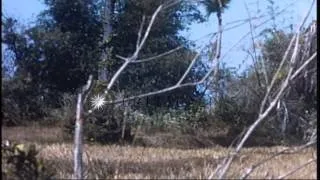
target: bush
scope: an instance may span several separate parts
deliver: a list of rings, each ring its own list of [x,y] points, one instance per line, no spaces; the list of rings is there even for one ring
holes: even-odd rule
[[[11,126],[20,125],[25,122],[25,120],[29,119],[29,117],[31,118],[35,118],[36,112],[38,112],[33,109],[37,107],[37,104],[31,102],[36,98],[31,98],[31,95],[27,93],[27,89],[28,89],[22,81],[23,80],[17,79],[11,79],[9,80],[4,80],[2,86],[2,97],[3,95],[2,102],[3,106],[2,111],[2,116],[3,118],[2,125]],[[31,107],[30,104],[34,104]]]
[[[21,78],[17,77],[16,78],[4,80],[2,86],[2,102],[3,106],[1,112],[2,110],[2,116],[3,118],[2,125],[9,126],[16,126],[27,125],[30,123],[35,122],[46,123],[47,117],[49,117],[52,110],[59,107],[55,101],[59,98],[59,94],[52,92],[51,94],[42,92],[41,90],[37,89],[35,84],[31,84],[25,81]]]
[[[233,76],[230,80],[224,76],[223,86],[218,86],[216,91],[219,96],[214,104],[213,112],[216,118],[229,123],[235,129],[232,131],[238,132],[252,124],[257,118],[261,104],[267,90],[268,85],[263,77],[267,76],[270,82],[276,71],[293,34],[288,34],[283,31],[276,31],[271,33],[263,41],[262,56],[258,58],[256,64],[248,68],[244,76],[240,77]],[[317,105],[317,86],[316,75],[317,70],[316,61],[312,61],[294,80],[290,81],[290,86],[285,90],[276,107],[272,109],[268,116],[257,128],[251,138],[256,140],[260,137],[266,137],[259,142],[273,141],[276,144],[299,144],[304,143],[315,137],[316,115],[315,109]],[[316,33],[311,31],[306,30],[301,38],[301,42],[299,50],[299,54],[295,65],[295,69],[302,66],[305,62],[316,50]],[[287,60],[276,78],[274,87],[270,91],[270,96],[272,100],[278,92],[281,84],[285,78],[290,65]],[[267,101],[266,106],[271,103]]]
[[[200,128],[207,128],[213,119],[211,117],[211,113],[207,112],[204,108],[196,104],[192,104],[189,108],[185,109],[158,109],[156,112],[149,116],[143,114],[135,118],[143,122],[145,132],[149,132],[154,133],[154,131],[169,132],[176,132],[185,133],[192,132],[195,130],[200,131],[199,127]]]
[[[7,140],[6,144],[2,144],[2,179],[17,179],[21,180],[26,179],[26,180],[41,179],[53,179],[55,174],[54,169],[46,164],[45,164],[43,160],[37,157],[38,152],[35,147],[35,145],[31,145],[27,147],[23,144],[10,144]]]
[[[76,105],[75,100],[76,102],[76,96],[71,94],[65,93],[61,95],[59,99],[59,108],[46,108],[46,110],[45,110],[47,113],[45,117],[44,118],[44,122],[46,122],[46,124],[54,124],[55,126],[60,125],[65,125],[67,121],[68,122],[74,119],[76,111]]]
[[[123,109],[119,108],[115,108],[114,106],[106,106],[101,110],[95,112],[84,117],[84,136],[85,140],[92,142],[96,142],[104,144],[107,143],[114,143],[119,142],[122,138],[122,129],[123,125],[124,113]],[[75,115],[69,117],[64,126],[64,132],[66,135],[66,137],[70,137],[74,135],[75,121]],[[131,124],[127,123],[123,140],[130,142],[132,141],[133,137],[131,133]],[[75,110],[74,112],[73,114],[75,114]]]
[[[127,122],[128,118],[124,116],[124,111],[121,107],[117,108],[113,106],[105,106],[102,111],[94,113],[94,114],[89,116],[86,118],[86,122],[84,124],[84,133],[87,139],[87,140],[94,141],[102,143],[113,143],[118,142],[123,139],[122,138],[122,130],[124,118]],[[126,123],[126,124],[123,141],[131,142],[133,138],[133,136],[131,133],[131,125],[130,123]]]

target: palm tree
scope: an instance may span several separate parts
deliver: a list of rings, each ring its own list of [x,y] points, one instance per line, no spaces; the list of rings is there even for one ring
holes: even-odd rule
[[[204,5],[207,13],[207,17],[208,19],[210,15],[216,12],[217,12],[217,15],[220,16],[224,9],[228,8],[228,4],[230,3],[230,0],[220,0],[221,1],[221,5],[222,7],[220,10],[219,0],[202,0],[200,2],[200,4]]]

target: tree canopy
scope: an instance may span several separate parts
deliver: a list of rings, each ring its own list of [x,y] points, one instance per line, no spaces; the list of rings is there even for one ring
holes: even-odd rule
[[[7,18],[4,22],[4,41],[12,55],[16,69],[14,77],[27,78],[31,89],[37,89],[37,93],[52,100],[52,96],[62,93],[73,93],[86,82],[87,77],[92,73],[97,79],[99,67],[105,66],[110,76],[118,69],[122,62],[115,55],[129,56],[134,50],[142,17],[146,15],[146,23],[157,6],[168,1],[153,1],[117,0],[111,1],[112,11],[112,34],[108,42],[101,43],[103,38],[103,9],[105,1],[101,0],[45,0],[46,10],[42,11],[38,17],[34,26],[24,28],[18,31],[19,24],[12,18]],[[180,2],[163,10],[157,18],[139,58],[144,58],[157,55],[178,47],[183,46],[180,50],[151,62],[131,65],[121,76],[114,92],[120,89],[129,95],[157,90],[171,85],[177,81],[189,64],[194,53],[190,48],[194,45],[179,34],[183,30],[187,29],[191,23],[205,21],[195,4],[187,2]],[[152,102],[156,106],[181,106],[200,100],[202,95],[195,86],[177,90],[165,95],[159,95],[160,102]],[[203,73],[194,69],[187,80],[197,79]],[[110,49],[107,60],[101,63],[101,54],[107,46]]]

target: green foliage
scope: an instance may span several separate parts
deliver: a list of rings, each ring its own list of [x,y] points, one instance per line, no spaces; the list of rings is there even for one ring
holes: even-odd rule
[[[203,4],[206,10],[207,16],[208,17],[212,14],[216,12],[218,12],[220,6],[219,5],[218,0],[201,0],[200,3]],[[221,12],[223,12],[224,9],[228,8],[228,4],[230,3],[230,0],[221,0],[222,8]]]
[[[213,111],[216,118],[230,124],[233,129],[238,132],[252,124],[257,118],[260,108],[263,97],[264,98],[268,85],[264,78],[264,67],[266,68],[267,76],[269,83],[275,74],[279,65],[292,37],[292,33],[286,33],[280,30],[270,31],[268,29],[262,32],[265,38],[262,43],[262,53],[260,58],[258,59],[257,66],[252,66],[247,69],[244,76],[237,76],[235,73],[228,81],[224,73],[221,79],[225,82],[223,87],[219,82],[214,87],[216,93]],[[284,143],[300,143],[305,141],[314,132],[314,118],[308,114],[315,109],[317,102],[315,92],[316,88],[314,79],[315,75],[316,66],[313,64],[306,68],[302,74],[290,82],[290,87],[284,93],[280,100],[278,108],[272,109],[269,115],[266,119],[255,131],[255,136],[252,138],[256,140],[262,137],[268,137],[263,140],[277,144]],[[307,54],[305,49],[311,49],[312,43],[316,37],[311,34],[311,41],[306,41],[304,38],[310,36],[307,32],[301,39],[300,48],[298,58],[294,68],[299,68],[312,53]],[[276,77],[276,82],[270,93],[272,98],[279,91],[279,87],[287,75],[289,67],[291,67],[290,60],[286,60],[280,72]],[[292,50],[289,50],[289,58],[292,54]],[[221,71],[228,71],[226,68]],[[269,106],[269,100],[266,106]],[[285,141],[280,142],[280,139]]]
[[[262,57],[266,63],[266,68],[269,80],[270,80],[277,69],[288,46],[292,37],[292,34],[288,33],[284,33],[286,32],[280,30],[276,31],[270,30],[271,29],[266,29],[260,34],[263,34],[265,39],[264,44],[263,42]],[[288,57],[291,57],[292,53],[292,51],[291,50]],[[285,66],[285,68],[287,64],[286,62]]]
[[[36,150],[35,145],[29,145],[27,148],[25,144],[6,144],[8,145],[2,144],[2,178],[7,179],[18,179],[22,180],[23,179],[29,180],[38,179],[54,179],[54,174],[55,174],[54,170],[47,165],[43,160],[38,158],[37,156],[39,152]]]
[[[190,129],[197,130],[199,128],[205,129],[209,128],[208,125],[214,120],[209,116],[211,116],[210,112],[207,112],[204,107],[198,104],[193,104],[187,109],[173,109],[159,108],[155,110],[156,112],[151,115],[139,114],[133,114],[134,122],[135,120],[134,128],[141,124],[143,125],[142,129],[146,132],[154,133],[155,131],[166,132],[174,132],[187,133]]]
[[[46,113],[45,108],[43,105],[43,101],[40,95],[38,95],[36,89],[35,91],[30,83],[26,82],[22,79],[15,78],[15,79],[4,80],[2,83],[2,104],[4,105],[1,109],[3,118],[2,125],[12,126],[13,125],[24,125],[27,120],[32,119],[37,122],[40,118],[44,117]]]
[[[313,121],[305,112],[311,112],[316,106],[317,102],[316,98],[317,96],[315,92],[317,88],[314,79],[316,76],[316,60],[308,65],[302,73],[296,79],[292,81],[289,90],[285,94],[282,100],[286,105],[288,113],[287,115],[290,120],[288,123],[286,133],[286,138],[292,139],[293,137],[301,141],[303,136],[310,127],[306,125]],[[266,40],[264,45],[263,58],[267,60],[267,70],[269,74],[269,78],[271,78],[280,63],[285,51],[289,44],[290,39],[292,38],[292,34],[281,31],[274,31],[271,37],[266,35]],[[300,37],[300,44],[297,59],[294,68],[300,67],[304,62],[308,58],[315,52],[316,46],[314,46],[316,38],[316,33],[307,31]],[[289,69],[292,65],[287,60],[278,76],[276,85],[284,79]],[[293,49],[289,52],[289,57],[291,57]],[[281,107],[283,112],[284,108],[285,107]],[[281,118],[284,118],[282,114]]]
[[[107,98],[108,100],[113,99],[118,92],[125,92],[125,96],[130,96],[142,93],[158,90],[175,84],[179,79],[187,68],[195,53],[189,49],[190,43],[184,38],[178,34],[180,30],[185,30],[190,23],[196,21],[204,21],[200,13],[192,3],[182,2],[174,6],[167,9],[159,14],[151,30],[150,35],[140,54],[139,58],[151,57],[175,48],[179,45],[184,45],[184,48],[172,54],[151,62],[140,64],[131,64],[122,74]],[[157,6],[166,1],[144,1],[114,1],[112,6],[117,13],[112,15],[112,36],[106,45],[109,49],[106,62],[99,63],[99,67],[105,65],[109,74],[108,81],[123,63],[114,56],[117,54],[124,56],[128,56],[134,52],[136,43],[138,30],[140,26],[142,16],[146,15],[148,21]],[[85,133],[86,139],[104,143],[116,141],[120,138],[120,134],[123,120],[123,110],[118,108],[104,107],[104,109],[86,117]],[[147,114],[155,113],[156,107],[173,108],[187,107],[194,102],[199,102],[203,101],[202,97],[195,87],[188,87],[171,92],[140,100],[140,104],[134,103],[131,108],[138,109]],[[97,81],[92,91],[92,94],[101,94],[105,89],[107,85],[105,82]],[[198,72],[195,67],[191,72],[191,75],[187,77],[187,81],[193,81],[201,76],[204,72]],[[126,133],[129,140],[131,135],[130,130],[132,124],[128,124]],[[73,122],[67,126],[67,132],[72,132],[73,126]],[[147,105],[142,107],[141,104]],[[196,65],[201,67],[201,64]]]
[[[10,84],[19,81],[22,99],[13,100],[11,95],[5,95],[8,101],[19,101],[8,104],[7,110],[20,108],[23,113],[27,110],[21,106],[27,106],[35,108],[31,111],[41,110],[43,105],[47,111],[35,118],[41,118],[48,115],[50,108],[56,109],[62,107],[60,102],[63,93],[75,93],[86,81],[89,74],[97,75],[98,70],[103,64],[107,66],[109,80],[120,66],[122,62],[115,58],[116,54],[127,56],[134,52],[137,38],[137,34],[143,14],[147,16],[146,23],[157,6],[167,1],[112,1],[112,34],[108,42],[102,42],[103,29],[102,25],[103,19],[101,11],[104,4],[102,0],[88,1],[72,0],[68,1],[58,0],[46,0],[47,9],[41,12],[33,26],[23,28],[15,19],[11,18],[4,19],[3,41],[8,47],[6,51],[11,55],[4,60],[13,59],[16,70],[13,75],[15,80],[10,80]],[[131,65],[121,74],[114,91],[123,90],[127,96],[156,90],[173,85],[187,68],[194,54],[189,47],[193,45],[178,33],[186,29],[194,21],[200,22],[204,20],[196,6],[192,3],[186,2],[181,2],[160,13],[157,18],[139,58],[150,57],[172,49],[182,44],[185,48],[152,62]],[[156,107],[175,107],[186,106],[195,101],[202,101],[201,96],[196,87],[187,87],[156,97],[161,100],[150,101],[148,108],[142,110],[149,113]],[[207,70],[199,71],[195,67],[185,81],[191,81],[199,78]],[[108,46],[107,60],[101,64],[101,52]],[[13,114],[2,112],[8,117],[18,117]],[[38,103],[32,102],[40,97],[44,99]],[[198,68],[202,66],[201,62],[197,64]],[[17,107],[9,107],[16,103]],[[9,88],[6,92],[13,92]],[[34,119],[34,116],[28,118]],[[27,97],[30,101],[25,100]]]
[[[93,140],[93,141],[101,143],[113,143],[118,142],[123,139],[121,139],[122,131],[122,127],[124,119],[127,121],[129,120],[124,118],[126,118],[122,109],[111,107],[110,106],[105,108],[100,112],[98,112],[93,115],[88,117],[84,127],[84,133],[87,139],[91,141]],[[131,142],[133,138],[133,135],[131,131],[131,126],[128,122],[127,124],[124,136],[124,141]]]
[[[48,9],[40,14],[38,20],[34,26],[19,32],[16,31],[14,20],[8,19],[5,22],[4,42],[8,45],[8,49],[14,53],[17,69],[15,74],[25,76],[29,73],[33,84],[38,86],[41,85],[41,89],[47,88],[51,91],[70,92],[74,92],[80,85],[84,84],[89,73],[94,73],[96,68],[96,63],[99,58],[99,34],[101,31],[101,25],[94,13],[98,10],[88,8],[88,2],[84,3],[80,3],[80,1],[46,1]]]
[[[45,117],[43,119],[44,123],[48,125],[54,125],[55,127],[59,127],[64,126],[67,122],[71,121],[75,121],[76,103],[76,95],[71,94],[67,93],[63,93],[59,98],[59,108],[46,108],[45,111],[47,112]]]
[[[107,105],[91,114],[87,114],[86,110],[91,108],[90,100],[91,96],[90,95],[85,105],[84,128],[84,138],[86,141],[93,142],[102,143],[102,144],[119,142],[122,137],[122,126],[124,118],[124,110],[123,106]],[[51,118],[58,118],[65,123],[63,123],[64,136],[67,140],[71,140],[74,134],[75,124],[75,115],[76,105],[75,96],[64,94],[62,103],[63,101],[62,107],[58,109],[58,113],[54,114],[56,115]],[[106,86],[102,81],[96,81],[94,86],[92,90],[92,94],[99,93],[103,92]],[[124,140],[129,142],[132,140],[131,129],[131,124],[128,124],[125,130]],[[114,95],[112,91],[105,99],[110,100],[114,99]]]
[[[194,54],[189,48],[192,44],[183,37],[178,34],[181,31],[186,29],[191,22],[198,21],[204,21],[200,13],[192,3],[185,2],[181,2],[176,5],[160,12],[150,32],[150,35],[139,55],[139,59],[147,58],[157,55],[175,48],[180,44],[186,47],[171,54],[150,62],[139,64],[131,64],[123,73],[119,78],[119,82],[114,89],[121,89],[129,96],[147,92],[154,91],[173,85],[177,82],[187,68]],[[138,31],[140,26],[142,16],[145,15],[147,16],[146,24],[157,6],[166,1],[152,1],[144,0],[142,1],[124,1],[121,5],[121,9],[116,21],[113,25],[113,29],[116,35],[110,42],[109,46],[113,47],[113,53],[125,56],[128,56],[134,52],[137,38]],[[151,111],[157,107],[174,107],[178,104],[190,104],[198,96],[196,87],[187,87],[185,88],[176,90],[172,92],[149,98],[148,107],[145,111]],[[122,62],[114,57],[107,61],[113,61],[107,63],[110,65],[107,67],[110,75],[114,74],[117,69],[121,66]],[[187,78],[187,82],[200,77],[200,72],[193,70]]]
[[[100,111],[96,111],[94,114],[90,114],[85,117],[84,126],[84,137],[86,141],[91,142],[95,142],[104,144],[115,143],[120,141],[122,137],[122,127],[124,118],[125,118],[123,109],[120,107],[117,108],[113,106],[107,106]],[[75,118],[70,118],[65,124],[64,129],[64,133],[66,133],[66,137],[74,134]],[[132,126],[128,121],[125,131],[124,137],[123,141],[131,142],[133,137],[131,130]]]

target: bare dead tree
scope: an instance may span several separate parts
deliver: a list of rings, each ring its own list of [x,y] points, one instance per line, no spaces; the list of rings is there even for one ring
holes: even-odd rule
[[[93,77],[94,76],[90,75],[86,85],[82,87],[82,88],[78,94],[77,98],[76,117],[75,127],[74,146],[74,178],[78,179],[82,179],[83,177],[83,167],[82,158],[83,148],[82,144],[83,134],[83,106],[85,103],[87,99],[92,82]]]
[[[125,57],[118,55],[115,56],[124,61],[124,62],[120,68],[116,72],[109,82],[107,87],[104,92],[104,95],[96,95],[92,100],[93,108],[88,111],[88,113],[92,113],[95,110],[102,107],[103,105],[114,104],[120,103],[136,99],[168,92],[176,89],[181,88],[188,86],[195,86],[204,83],[208,78],[215,70],[215,66],[209,69],[209,70],[199,81],[195,82],[183,83],[189,73],[199,57],[201,53],[196,53],[188,67],[175,85],[159,90],[153,92],[149,92],[142,94],[126,98],[106,101],[104,96],[107,95],[120,75],[130,63],[141,63],[151,61],[172,53],[182,48],[181,46],[159,55],[143,59],[138,59],[139,54],[143,46],[147,39],[150,32],[152,26],[158,13],[159,13],[161,9],[166,8],[161,5],[157,9],[154,13],[144,34],[141,40],[141,36],[142,32],[142,28],[141,27],[138,33],[138,37],[135,51],[131,57]],[[216,50],[216,55],[214,60],[219,62],[220,56],[221,43],[220,38],[221,40],[223,30],[221,26],[221,20],[220,23],[218,34]],[[142,23],[143,25],[144,21],[143,19]]]
[[[235,156],[239,153],[243,146],[246,141],[256,128],[269,114],[274,107],[275,107],[279,100],[283,95],[288,86],[290,81],[294,79],[293,76],[302,71],[311,61],[315,59],[317,52],[316,52],[309,58],[305,61],[306,66],[301,66],[297,68],[294,68],[297,59],[299,47],[299,38],[303,27],[306,21],[310,14],[312,8],[315,2],[313,1],[310,8],[306,14],[302,22],[297,29],[295,34],[292,38],[290,43],[277,70],[272,79],[267,89],[267,91],[261,105],[259,115],[255,122],[251,125],[237,146],[234,152],[231,153],[229,157],[225,158],[225,159],[220,165],[221,168],[219,172],[217,172],[218,178],[221,179],[224,177],[230,166]],[[285,80],[281,83],[279,88],[276,94],[273,98],[271,97],[271,101],[265,109],[267,99],[271,96],[270,95],[271,89],[274,88],[274,84],[281,69],[284,63],[287,59],[289,52],[292,48],[293,46],[293,53],[289,61],[290,65],[287,76],[286,76]]]
[[[150,96],[174,90],[180,88],[188,86],[194,86],[203,83],[210,75],[214,71],[213,67],[200,81],[189,83],[183,83],[186,77],[191,70],[194,65],[200,54],[201,53],[196,54],[182,76],[176,84],[170,87],[166,88],[153,92],[151,92],[123,99],[119,99],[114,101],[106,101],[105,97],[113,86],[118,78],[125,69],[130,63],[141,63],[157,59],[163,56],[167,55],[176,51],[183,47],[178,47],[174,49],[156,56],[144,59],[138,60],[138,56],[146,41],[148,37],[155,20],[157,16],[162,9],[169,8],[163,5],[160,5],[153,14],[146,30],[142,37],[143,26],[145,22],[145,18],[144,16],[138,33],[138,37],[136,45],[136,49],[132,56],[128,57],[117,55],[118,58],[124,60],[124,62],[120,68],[116,72],[112,77],[107,87],[102,95],[97,95],[93,97],[91,101],[93,107],[88,112],[89,114],[107,104],[112,104],[121,102],[125,102],[133,99]],[[75,138],[74,161],[74,177],[78,179],[83,178],[82,165],[82,151],[83,153],[82,141],[83,131],[82,133],[83,117],[83,105],[87,97],[83,98],[84,94],[88,92],[92,83],[92,76],[90,76],[87,85],[83,87],[81,92],[78,94],[77,109],[76,117]],[[216,52],[220,52],[220,46],[221,41],[218,41]],[[222,29],[220,26],[219,31],[219,35],[218,39],[221,39],[222,33]],[[173,1],[166,6],[171,6],[177,1]],[[218,55],[217,60],[220,59]]]

